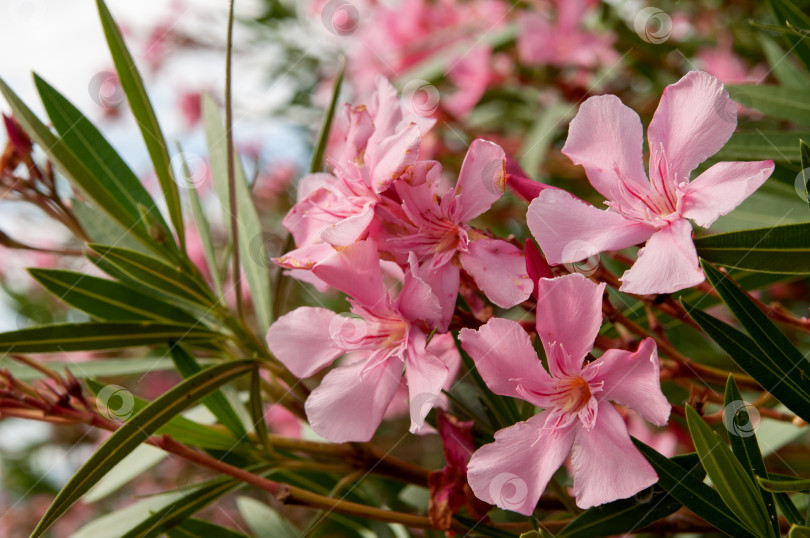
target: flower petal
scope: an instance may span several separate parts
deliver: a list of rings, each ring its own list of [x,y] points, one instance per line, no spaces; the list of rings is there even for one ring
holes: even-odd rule
[[[551,383],[551,378],[542,365],[525,330],[516,321],[500,318],[492,318],[477,330],[465,328],[460,331],[459,338],[463,348],[473,360],[479,373],[489,388],[496,394],[523,399],[516,389],[524,381],[533,385]]]
[[[611,210],[603,211],[593,206],[563,190],[549,189],[543,191],[531,202],[527,215],[528,226],[550,264],[573,263],[587,258],[603,251],[616,251],[644,242],[658,229],[652,224],[629,219],[618,213]]]
[[[679,182],[688,180],[690,173],[701,163],[721,149],[732,135],[736,127],[736,103],[730,99],[721,82],[713,76],[701,71],[690,71],[676,83],[665,88],[658,107],[648,128],[648,138],[651,155],[663,150],[666,157],[669,180]],[[657,169],[650,174],[658,173]],[[657,161],[651,157],[651,162]]]
[[[543,412],[524,422],[520,422],[495,433],[495,442],[485,445],[474,453],[467,467],[467,477],[472,490],[479,499],[504,509],[531,516],[540,497],[554,473],[562,464],[569,452],[574,438],[574,429],[543,430],[548,412]]]
[[[266,336],[267,344],[274,355],[297,377],[302,378],[309,377],[330,364],[346,351],[332,336],[333,332],[330,328],[341,316],[327,309],[311,307],[300,307],[280,317],[269,329]]]
[[[437,324],[441,321],[443,309],[439,299],[428,284],[413,272],[418,270],[418,265],[415,259],[415,255],[410,253],[410,269],[405,274],[402,288],[396,303],[399,310],[407,320],[412,321],[423,320]]]
[[[313,267],[313,273],[323,281],[353,298],[363,305],[370,307],[387,304],[388,296],[384,289],[378,253],[375,243],[370,240],[358,242],[335,253]]]
[[[332,442],[364,442],[370,440],[381,422],[385,411],[393,398],[401,379],[402,364],[398,359],[392,358],[381,360],[373,355],[365,361],[360,361],[334,369],[325,376],[320,386],[311,393],[305,404],[305,409],[309,423],[317,434]]]
[[[575,273],[552,279],[542,278],[538,281],[538,292],[539,298],[536,310],[536,328],[547,355],[550,371],[556,378],[559,371],[572,375],[578,375],[584,358],[591,350],[602,323],[602,298],[606,283],[597,284],[580,274]],[[560,353],[557,345],[563,349],[565,353]]]
[[[699,226],[708,227],[721,216],[727,214],[735,208],[762,185],[774,170],[774,164],[771,160],[754,162],[721,162],[714,165],[700,175],[686,187],[686,193],[682,200],[682,216],[696,222]]]
[[[599,405],[596,423],[592,429],[578,428],[571,453],[571,463],[574,470],[574,490],[577,506],[584,509],[631,496],[658,482],[658,476],[644,457],[632,443],[624,421],[618,411],[608,401],[602,401]]]
[[[370,142],[365,155],[366,163],[371,175],[371,186],[375,193],[382,193],[399,177],[403,174],[407,167],[413,164],[418,158],[421,141],[419,128],[415,123],[411,124],[400,131],[374,143]]]
[[[484,238],[469,242],[469,252],[460,254],[459,259],[464,270],[472,276],[476,284],[492,302],[503,308],[510,308],[524,301],[530,296],[533,289],[533,284],[527,273],[524,255],[515,245],[499,239]]]
[[[609,349],[597,360],[586,366],[585,371],[596,372],[592,381],[596,382],[604,381],[603,390],[596,395],[601,400],[610,400],[634,410],[649,422],[658,426],[664,426],[669,418],[671,407],[661,390],[659,374],[659,362],[655,341],[651,338],[645,338],[635,352],[615,349]]]
[[[653,294],[672,293],[704,282],[705,277],[699,263],[692,237],[692,225],[685,219],[679,219],[669,223],[669,225],[656,232],[639,251],[637,262],[619,279],[623,282],[619,291],[636,294]]]
[[[490,208],[492,204],[502,196],[505,190],[506,183],[505,154],[502,148],[496,144],[482,139],[475,139],[471,145],[463,161],[455,191],[457,202],[460,206],[460,212],[457,217],[457,222],[462,223],[469,221],[483,213]]]
[[[371,201],[365,203],[362,207],[358,207],[356,213],[324,228],[321,234],[323,241],[338,247],[350,245],[361,239],[366,232],[374,217],[374,207]]]
[[[449,369],[437,356],[425,349],[426,339],[424,334],[414,329],[408,347],[408,355],[405,373],[408,385],[410,413],[411,420],[410,433],[416,433],[425,426],[425,418],[432,408],[441,405],[441,392],[449,375]]]
[[[593,187],[607,199],[613,201],[621,201],[625,189],[621,185],[623,180],[639,192],[647,192],[650,186],[643,168],[642,157],[643,133],[639,117],[633,110],[626,106],[615,95],[604,95],[589,98],[581,106],[577,115],[570,123],[568,137],[562,151],[573,162],[584,167],[588,178]]]

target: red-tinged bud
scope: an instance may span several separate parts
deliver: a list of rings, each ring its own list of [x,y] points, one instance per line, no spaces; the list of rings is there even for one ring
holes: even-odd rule
[[[4,115],[3,116],[4,125],[8,136],[9,142],[21,159],[29,156],[32,150],[33,144],[29,137],[25,133],[19,124],[14,118]]]
[[[540,278],[554,278],[549,265],[532,239],[527,238],[525,242],[525,256],[527,272],[534,286],[533,291],[534,298],[538,300],[538,288],[537,283]]]
[[[506,158],[507,185],[521,198],[528,202],[530,202],[540,194],[544,190],[548,188],[556,188],[531,179],[522,168],[514,159],[507,155]]]

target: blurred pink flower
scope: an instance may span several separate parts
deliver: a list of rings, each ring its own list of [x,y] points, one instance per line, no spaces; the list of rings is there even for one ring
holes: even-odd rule
[[[562,190],[548,189],[541,192],[530,205],[526,221],[550,264],[557,264],[581,261],[602,251],[620,250],[646,241],[635,264],[620,278],[622,291],[636,294],[669,293],[699,284],[705,280],[692,239],[692,221],[705,228],[736,207],[765,182],[775,168],[772,161],[744,162],[719,162],[690,182],[690,176],[697,166],[724,146],[736,128],[736,103],[730,99],[721,82],[705,72],[693,71],[666,88],[648,130],[650,153],[649,180],[642,164],[642,127],[638,115],[613,95],[590,97],[570,124],[568,138],[562,150],[574,163],[582,165],[592,186],[607,199],[608,210],[602,211]]]
[[[496,432],[495,442],[481,447],[472,457],[468,466],[469,483],[478,498],[505,509],[531,515],[548,482],[570,452],[574,476],[574,489],[577,505],[583,509],[630,496],[654,484],[658,478],[654,470],[632,443],[623,419],[610,401],[632,408],[648,421],[658,425],[667,424],[671,408],[660,388],[658,355],[654,340],[650,337],[642,341],[637,351],[608,350],[598,359],[584,364],[602,323],[602,300],[605,284],[596,284],[577,273],[554,279],[543,278],[539,282],[536,328],[547,358],[548,373],[538,358],[528,335],[518,323],[507,319],[493,318],[478,330],[462,329],[459,338],[488,387],[496,394],[525,400],[545,410],[530,419]],[[521,494],[506,494],[503,488],[509,485]]]

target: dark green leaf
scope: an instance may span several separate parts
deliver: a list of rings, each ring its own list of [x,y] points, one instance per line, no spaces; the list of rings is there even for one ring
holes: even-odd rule
[[[754,538],[754,534],[740,523],[730,512],[717,492],[690,473],[685,474],[682,466],[668,459],[650,447],[639,441],[634,439],[635,444],[657,472],[659,479],[658,484],[689,509],[719,530],[735,538]]]
[[[749,414],[749,409],[754,409],[751,405],[744,401],[732,376],[728,376],[725,394],[723,416],[723,422],[729,433],[729,440],[732,451],[743,467],[751,480],[756,480],[756,477],[764,477],[768,476],[755,432],[755,427]],[[771,493],[760,488],[760,493],[775,535],[779,536],[779,526],[774,499]]]
[[[69,323],[39,326],[0,334],[0,353],[39,353],[94,350],[117,349],[148,345],[166,344],[170,341],[181,341],[191,344],[206,342],[213,342],[223,339],[220,334],[206,329],[200,326],[193,328],[180,324],[145,322],[94,322],[73,324]]]
[[[794,28],[798,28],[806,30],[810,28],[810,18],[790,0],[768,0],[769,6],[778,26],[785,28],[788,24]],[[810,43],[808,43],[806,37],[796,35],[791,32],[784,32],[784,36],[787,48],[792,52],[801,60],[807,70],[810,71]]]
[[[810,89],[799,89],[781,86],[763,85],[727,85],[728,92],[735,92],[739,101],[750,107],[758,110],[772,118],[790,121],[804,125],[810,125]]]
[[[796,132],[772,131],[759,131],[755,132],[736,132],[726,144],[713,158],[719,161],[752,160],[766,160],[771,159],[778,162],[789,163],[797,163],[801,160],[795,150],[797,142],[800,138],[810,138],[810,134],[806,131]]]
[[[136,320],[159,320],[194,326],[198,324],[198,320],[190,314],[179,308],[144,294],[140,291],[114,281],[75,272],[55,269],[41,269],[33,268],[28,271],[40,284],[62,301],[101,320],[129,321]]]
[[[184,228],[180,199],[177,185],[174,180],[167,145],[153,108],[146,93],[141,76],[133,59],[128,50],[118,27],[103,0],[97,0],[97,5],[104,32],[120,82],[141,132],[167,203],[171,220],[180,240],[181,246],[185,247]]]
[[[760,35],[759,40],[761,47],[776,78],[785,86],[801,89],[810,88],[810,76],[795,65],[792,59],[786,58],[787,54],[776,42],[764,35]]]
[[[810,274],[810,243],[807,239],[810,233],[810,223],[801,223],[787,225],[738,231],[706,236],[695,240],[695,245],[700,256],[706,260],[722,265],[751,271],[782,274]]]
[[[59,373],[69,371],[78,378],[119,376],[144,373],[154,371],[174,370],[174,366],[171,360],[164,356],[154,356],[139,358],[106,358],[102,360],[82,362],[68,361],[48,361],[48,368]],[[8,357],[0,357],[0,368],[8,369],[17,379],[28,381],[44,377],[43,373],[28,366],[15,361]]]
[[[728,447],[691,406],[686,405],[686,416],[688,427],[702,464],[725,504],[744,525],[759,536],[778,536],[778,533],[774,535],[770,524],[769,517],[758,488]]]
[[[171,529],[166,533],[168,538],[209,538],[213,537],[222,538],[249,538],[241,533],[203,520],[195,519],[189,519]]]
[[[220,423],[230,430],[239,440],[246,439],[247,433],[242,422],[229,401],[221,391],[217,391],[203,398],[202,403],[216,416]],[[191,377],[202,370],[194,357],[188,353],[179,345],[173,345],[171,348],[171,353],[176,366],[181,375],[185,378]]]
[[[146,440],[162,426],[203,397],[224,384],[254,369],[256,362],[249,360],[226,362],[209,368],[185,380],[156,399],[118,428],[79,469],[58,494],[31,535],[34,538],[42,535],[59,517],[119,461]]]
[[[802,525],[793,525],[790,529],[788,534],[788,538],[810,538],[810,527]]]
[[[799,141],[801,160],[802,168],[801,175],[804,186],[804,191],[806,199],[810,205],[810,146],[804,140],[800,139]]]
[[[326,110],[323,118],[316,144],[314,148],[309,169],[310,173],[314,173],[322,171],[323,165],[323,159],[331,130],[332,122],[336,111],[345,71],[345,57],[341,56],[333,87],[332,95],[329,106]]]
[[[768,478],[759,478],[757,479],[760,485],[765,489],[772,492],[810,492],[810,479],[803,479],[784,477],[776,477],[770,474]]]

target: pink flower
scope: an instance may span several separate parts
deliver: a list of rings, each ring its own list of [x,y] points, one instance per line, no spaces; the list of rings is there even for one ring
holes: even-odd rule
[[[374,218],[375,208],[382,200],[382,194],[418,159],[421,133],[432,127],[432,120],[414,117],[405,113],[395,90],[388,80],[380,76],[377,81],[377,92],[370,106],[347,107],[349,127],[341,154],[329,160],[334,167],[334,174],[311,174],[301,179],[298,188],[298,202],[285,217],[283,224],[293,235],[297,249],[273,261],[288,269],[309,269],[334,251],[330,246],[344,247],[364,238]]]
[[[543,278],[539,282],[536,328],[546,354],[549,371],[544,370],[527,333],[513,320],[494,318],[478,330],[463,329],[460,334],[461,344],[473,359],[482,378],[494,393],[525,400],[545,410],[530,419],[496,432],[495,442],[482,447],[473,455],[468,467],[468,480],[477,497],[491,504],[530,516],[548,482],[570,452],[574,478],[574,492],[578,507],[586,508],[633,495],[656,482],[658,476],[631,441],[622,416],[609,401],[632,408],[648,421],[661,426],[669,420],[670,406],[660,388],[659,369],[656,345],[650,337],[642,341],[637,351],[608,350],[599,359],[582,364],[591,351],[602,322],[601,307],[605,284],[595,284],[578,273],[554,279]]]
[[[393,298],[385,288],[377,250],[372,239],[356,243],[328,257],[313,267],[312,271],[317,278],[349,295],[353,317],[342,316],[324,308],[301,307],[278,319],[268,330],[267,343],[274,355],[297,377],[309,377],[330,364],[339,357],[351,352],[355,361],[336,368],[327,374],[319,387],[312,392],[304,407],[314,432],[333,442],[366,441],[373,436],[400,384],[404,366],[409,392],[412,433],[423,426],[425,417],[438,400],[449,373],[448,366],[426,348],[426,329],[434,325],[441,312],[439,301],[426,283],[409,271],[405,273],[398,298]]]
[[[608,210],[601,211],[564,191],[548,189],[541,192],[529,207],[527,222],[550,264],[581,261],[599,252],[620,250],[646,241],[646,246],[639,251],[638,260],[622,277],[621,291],[638,294],[669,293],[702,283],[704,278],[692,240],[690,219],[700,226],[709,227],[716,219],[732,210],[764,183],[774,169],[773,161],[745,162],[718,162],[690,182],[690,176],[697,166],[722,148],[734,132],[736,125],[736,106],[717,78],[703,72],[693,71],[665,90],[648,130],[650,153],[650,180],[645,174],[642,162],[642,128],[638,115],[611,95],[592,97],[585,102],[571,124],[563,151],[574,163],[583,165],[590,183],[607,199]]]
[[[716,77],[726,84],[757,84],[767,77],[768,73],[767,67],[761,64],[749,69],[741,57],[734,53],[731,34],[725,33],[718,37],[716,47],[703,47],[696,53],[696,59],[703,70]]]
[[[520,29],[517,46],[520,61],[528,65],[553,65],[559,67],[578,67],[590,69],[615,62],[618,56],[612,46],[616,38],[611,34],[595,34],[580,29],[583,17],[597,2],[591,0],[557,0],[553,2],[556,8],[556,18],[552,23],[547,16],[536,11],[524,12],[519,19]]]
[[[532,292],[532,284],[527,273],[523,254],[518,247],[503,240],[491,238],[466,224],[482,214],[503,195],[506,179],[504,151],[497,145],[477,138],[472,144],[464,160],[456,186],[440,193],[438,184],[442,172],[438,163],[426,162],[395,185],[408,221],[402,219],[399,232],[385,243],[385,249],[391,251],[401,261],[413,254],[420,264],[415,273],[431,286],[441,302],[444,314],[439,328],[443,331],[448,327],[458,293],[461,269],[467,272],[488,298],[499,307],[509,308],[527,299]]]

